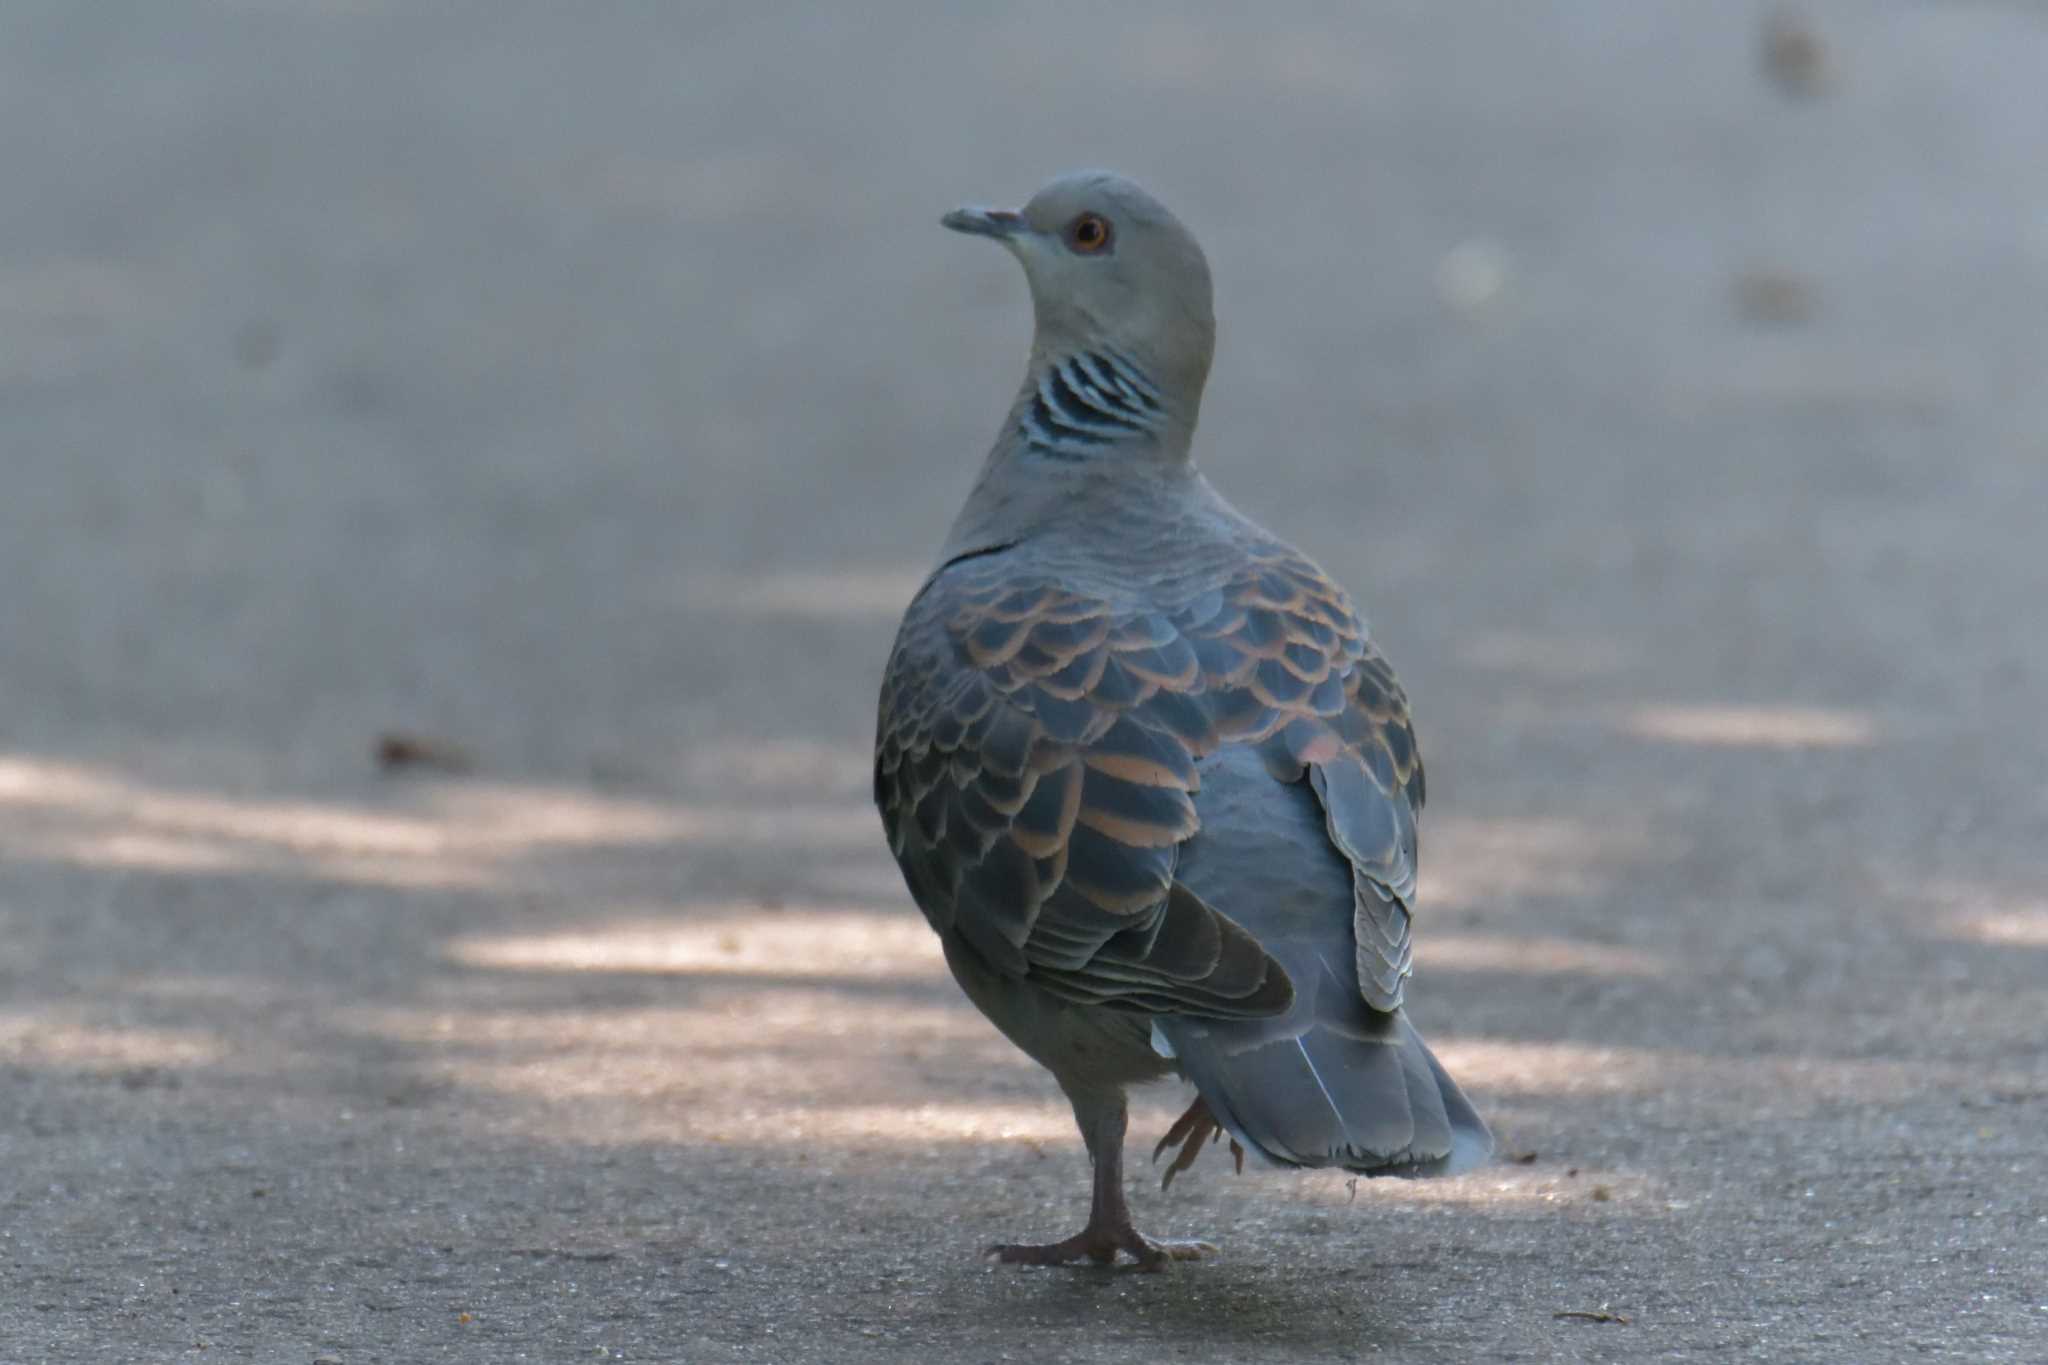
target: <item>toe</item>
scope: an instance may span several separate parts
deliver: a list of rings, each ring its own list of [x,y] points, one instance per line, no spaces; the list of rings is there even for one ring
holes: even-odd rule
[[[1129,1248],[1136,1259],[1138,1270],[1152,1272],[1164,1270],[1175,1262],[1199,1260],[1218,1253],[1219,1247],[1206,1241],[1153,1241],[1138,1237],[1136,1245]]]

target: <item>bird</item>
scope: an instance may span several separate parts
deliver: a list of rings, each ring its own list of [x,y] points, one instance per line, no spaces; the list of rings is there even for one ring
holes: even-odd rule
[[[893,858],[965,995],[1011,1042],[1050,1072],[1068,1100],[1092,1165],[1090,1216],[1080,1233],[1052,1243],[995,1243],[984,1254],[1019,1266],[1131,1262],[1150,1271],[1217,1252],[1212,1242],[1155,1240],[1135,1228],[1123,1184],[1129,1088],[1179,1076],[1197,1095],[1152,1153],[1175,1151],[1164,1185],[1220,1136],[1272,1164],[1396,1176],[1448,1175],[1481,1163],[1493,1150],[1488,1127],[1406,1017],[1424,775],[1407,698],[1349,596],[1307,556],[1233,508],[1194,467],[1190,451],[1216,339],[1210,270],[1195,236],[1146,189],[1110,171],[1084,171],[1052,179],[1019,210],[960,207],[942,225],[999,243],[1023,266],[1035,318],[1027,374],[929,574],[904,614],[880,687],[873,791]]]

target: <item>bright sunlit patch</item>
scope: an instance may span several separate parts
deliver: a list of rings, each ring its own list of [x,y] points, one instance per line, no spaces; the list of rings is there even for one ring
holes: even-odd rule
[[[1519,1043],[1480,1039],[1432,1038],[1431,1047],[1445,1066],[1467,1090],[1513,1094],[1609,1094],[1637,1092],[1649,1081],[1664,1058],[1653,1050],[1560,1043]]]
[[[23,1013],[0,1016],[0,1056],[16,1064],[93,1071],[119,1071],[142,1067],[191,1067],[219,1061],[225,1055],[217,1038],[195,1030],[84,1024],[69,1020],[56,1020]]]
[[[112,800],[122,791],[122,784],[82,765],[13,757],[0,757],[0,803],[35,806],[77,806]]]
[[[117,830],[58,832],[32,837],[19,830],[0,838],[0,847],[10,852],[30,853],[52,862],[143,871],[194,873],[244,869],[251,861],[233,846],[202,838]]]
[[[436,813],[446,821],[444,836],[453,851],[520,854],[542,849],[678,843],[759,844],[806,847],[870,847],[879,841],[875,817],[864,801],[669,803],[613,797],[579,789],[467,781],[439,788],[433,801]]]
[[[1640,977],[1666,975],[1669,966],[1656,955],[1623,946],[1578,942],[1566,939],[1474,934],[1418,934],[1415,960],[1424,971],[1434,968],[1457,970]]]
[[[54,829],[24,823],[0,832],[0,855],[79,867],[181,875],[268,873],[351,883],[409,888],[484,888],[501,884],[501,876],[476,862],[449,858],[409,858],[333,849],[316,851],[244,841],[97,827]]]
[[[1080,1140],[1067,1106],[1049,1099],[1041,1103],[992,1102],[984,1100],[951,1103],[921,1102],[903,1105],[872,1104],[787,1110],[774,1115],[774,1129],[785,1138],[851,1142],[880,1140],[893,1144],[939,1141],[1024,1141],[1047,1143],[1070,1141],[1079,1150]]]
[[[1682,841],[1670,833],[1651,830],[1646,815],[1621,813],[1596,824],[1592,820],[1539,817],[1476,819],[1452,814],[1431,821],[1420,879],[1420,902],[1429,910],[1475,905],[1497,908],[1528,896],[1591,895],[1638,863],[1677,856],[1682,850]]]
[[[1555,1164],[1524,1166],[1498,1159],[1449,1179],[1353,1178],[1340,1171],[1275,1172],[1285,1178],[1268,1182],[1258,1196],[1341,1211],[1388,1204],[1414,1207],[1445,1206],[1535,1211],[1546,1207],[1584,1211],[1605,1208],[1636,1218],[1669,1212],[1673,1203],[1659,1183],[1639,1173],[1584,1167],[1561,1169]]]
[[[2033,906],[1986,912],[1961,912],[1948,916],[1944,924],[1955,936],[1985,943],[2048,948],[2048,906]]]
[[[682,803],[627,799],[573,787],[471,781],[407,787],[405,808],[389,809],[332,801],[230,795],[184,790],[78,763],[0,756],[0,808],[11,812],[0,828],[0,854],[74,864],[178,872],[263,871],[396,886],[471,887],[495,884],[511,874],[503,865],[549,855],[600,853],[619,846],[702,845],[771,845],[783,849],[871,850],[879,843],[872,810],[841,783],[841,799]]]
[[[827,982],[767,985],[714,976],[678,997],[691,1003],[591,1011],[570,1004],[477,1010],[363,1006],[342,1011],[337,1020],[349,1032],[404,1042],[422,1079],[518,1101],[518,1111],[495,1110],[494,1125],[526,1122],[545,1132],[571,1121],[582,1141],[707,1141],[770,1145],[846,1136],[885,1146],[915,1134],[934,1141],[973,1132],[1057,1132],[1072,1120],[1032,1064],[961,1004],[940,1003],[881,984],[853,993]],[[1024,1097],[991,1092],[994,1081],[1030,1077]],[[928,1123],[902,1118],[923,1111]]]
[[[341,850],[396,856],[425,856],[445,850],[448,832],[430,820],[327,803],[218,796],[169,788],[72,763],[14,757],[0,759],[0,801],[163,834],[241,840],[305,850]]]
[[[1449,1037],[1431,1040],[1432,1049],[1465,1089],[1483,1098],[1624,1095],[1649,1095],[1668,1101],[1742,1105],[1757,1115],[1779,1108],[1798,1110],[1820,1102],[1874,1103],[1952,1091],[1956,1080],[1950,1063],[1857,1059],[1770,1054],[1719,1056],[1673,1049],[1558,1043],[1525,1043]],[[1973,1073],[1973,1085],[2022,1087],[2031,1083],[2024,1073],[1988,1071]]]
[[[929,974],[943,965],[937,940],[921,917],[913,913],[813,910],[768,911],[736,906],[704,922],[646,920],[555,934],[472,937],[455,941],[449,949],[451,957],[467,966],[528,971],[772,974],[785,977],[886,977]]]
[[[1791,749],[1868,747],[1877,740],[1877,726],[1870,714],[1851,710],[1792,707],[1697,706],[1651,706],[1635,709],[1624,720],[1623,729],[1639,738],[1705,746]]]

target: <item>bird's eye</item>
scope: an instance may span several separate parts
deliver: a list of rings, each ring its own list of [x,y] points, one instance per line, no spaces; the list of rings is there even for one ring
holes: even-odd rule
[[[1110,245],[1112,235],[1110,223],[1105,218],[1093,213],[1085,213],[1072,220],[1066,231],[1066,237],[1071,249],[1082,254],[1094,254],[1102,252]]]

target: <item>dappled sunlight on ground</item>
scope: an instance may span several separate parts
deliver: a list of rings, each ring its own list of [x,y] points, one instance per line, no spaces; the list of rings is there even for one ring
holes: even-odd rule
[[[129,1071],[135,1068],[193,1068],[222,1061],[227,1046],[218,1036],[201,1029],[151,1027],[82,1021],[77,1010],[47,1010],[0,1012],[0,1063],[96,1073]]]
[[[1674,1049],[1441,1037],[1431,1044],[1448,1069],[1470,1089],[1500,1097],[1554,1099],[1573,1096],[1642,1095],[1707,1111],[1746,1112],[1756,1118],[1768,1113],[1796,1113],[1832,1102],[1878,1104],[1954,1091],[1957,1081],[1954,1066],[1942,1061],[1871,1060],[1770,1054],[1721,1057]],[[1981,1068],[1970,1077],[1971,1086],[2022,1088],[2038,1079],[2018,1068],[2008,1071]]]
[[[874,818],[864,805],[849,801],[673,802],[630,798],[550,784],[477,781],[409,784],[389,807],[331,800],[255,798],[190,791],[86,764],[17,755],[0,757],[0,806],[9,817],[0,830],[0,853],[93,868],[118,867],[163,872],[266,871],[398,887],[490,887],[516,884],[519,866],[546,855],[598,854],[627,847],[764,845],[871,850],[877,840]]]
[[[2048,948],[2048,903],[1992,910],[1960,910],[1952,912],[1943,919],[1943,928],[1952,937],[1993,945],[2014,945],[2037,948]]]
[[[692,752],[687,777],[730,775],[744,799],[717,805],[535,783],[443,780],[376,786],[350,800],[258,797],[187,790],[102,767],[19,755],[0,759],[1,846],[11,855],[127,876],[193,880],[262,873],[280,889],[340,880],[387,888],[394,903],[470,905],[445,933],[432,921],[407,925],[409,969],[368,995],[336,996],[318,968],[377,922],[320,914],[305,920],[304,979],[224,969],[125,973],[105,999],[76,991],[40,1010],[24,1004],[0,1023],[0,1057],[19,1067],[81,1074],[175,1068],[188,1095],[280,1081],[271,1104],[296,1112],[321,1085],[400,1096],[457,1097],[490,1130],[579,1145],[835,1146],[880,1153],[979,1143],[1072,1147],[1072,1119],[1054,1086],[957,996],[934,938],[882,854],[852,749],[794,737],[764,742],[731,738]],[[1430,909],[1482,909],[1517,932],[1422,924],[1416,957],[1430,984],[1432,1041],[1450,1069],[1488,1111],[1546,1113],[1562,1102],[1640,1105],[1668,1116],[1798,1114],[1829,1104],[1893,1104],[1937,1093],[1954,1078],[1940,1061],[1856,1055],[1710,1054],[1680,1046],[1458,1033],[1458,998],[1475,983],[1540,983],[1561,1002],[1598,1002],[1598,991],[1669,987],[1694,1015],[1722,989],[1693,982],[1669,943],[1576,936],[1540,910],[1560,897],[1596,895],[1687,847],[1647,811],[1604,820],[1585,814],[1433,820],[1423,898]],[[2031,901],[1957,894],[1940,933],[1989,946],[2048,943],[2048,913]],[[798,900],[742,894],[648,895],[647,884],[684,887],[704,854],[786,863],[785,885],[814,890]],[[1382,1200],[1542,1202],[1560,1194],[1536,1175],[1502,1167],[1499,1177],[1402,1187]],[[1140,1097],[1132,1132],[1164,1130],[1185,1098],[1171,1085]],[[1789,735],[1798,728],[1738,711],[1687,733]],[[629,850],[648,863],[634,891],[605,891],[597,873]],[[2002,1002],[1952,990],[1941,1004],[1955,1018],[1996,1011]],[[1973,1085],[2023,1093],[2031,1076],[1980,1070]],[[368,1048],[383,1079],[364,1083],[349,1058]],[[1799,1038],[1799,1000],[1778,1008],[1785,1038]],[[261,1048],[246,1046],[248,1030],[267,1017],[276,1029]],[[1644,1185],[1609,1177],[1612,1198]]]
[[[1047,1145],[1071,1142],[1080,1151],[1080,1141],[1067,1106],[1054,1097],[1043,1102],[993,1101],[979,1098],[968,1101],[821,1105],[788,1111],[747,1114],[738,1132],[793,1142],[827,1142],[838,1145],[922,1148],[949,1142],[1016,1142],[1030,1144],[1042,1153]],[[726,1136],[714,1140],[732,1140],[733,1128]]]
[[[681,921],[675,915],[589,927],[566,933],[457,939],[448,948],[453,960],[472,966],[517,970],[731,973],[830,978],[935,977],[945,970],[936,937],[915,912],[783,908],[765,916],[759,906],[742,903],[724,907],[688,906]]]
[[[1599,977],[1615,976],[1654,977],[1669,973],[1669,964],[1655,954],[1637,949],[1551,938],[1440,932],[1418,936],[1414,960],[1422,971],[1438,968],[1543,974],[1571,974]]]
[[[1505,1160],[1453,1178],[1422,1180],[1384,1178],[1358,1181],[1355,1188],[1342,1172],[1317,1172],[1267,1183],[1261,1194],[1303,1205],[1350,1208],[1362,1202],[1413,1207],[1482,1206],[1499,1210],[1529,1210],[1562,1205],[1604,1209],[1636,1216],[1669,1212],[1673,1200],[1660,1182],[1643,1174],[1589,1166],[1560,1168],[1554,1163],[1526,1166]]]
[[[0,1030],[0,1048],[14,1065],[79,1073],[146,1066],[180,1069],[194,1093],[275,1073],[311,1085],[362,1046],[377,1051],[393,1093],[475,1097],[480,1123],[574,1144],[829,1144],[875,1151],[964,1143],[1072,1144],[1071,1118],[1053,1085],[957,997],[933,936],[887,864],[864,795],[865,765],[851,749],[795,737],[770,742],[729,739],[692,752],[689,776],[731,775],[745,799],[716,805],[534,783],[442,780],[378,787],[354,799],[268,798],[185,790],[101,767],[19,755],[0,759],[1,846],[11,855],[134,875],[196,878],[257,872],[290,884],[338,880],[478,901],[454,933],[418,927],[413,973],[372,998],[335,998],[314,974],[296,990],[230,972],[155,972],[121,978],[138,1016],[77,999],[39,1015],[24,1007]],[[1574,1001],[1602,982],[1685,982],[1667,946],[1585,939],[1532,920],[1524,932],[1422,926],[1417,962],[1430,980],[1438,1054],[1486,1108],[1635,1098],[1701,1113],[1796,1111],[1831,1102],[1888,1103],[1929,1092],[1949,1079],[1939,1063],[1899,1059],[1707,1055],[1678,1047],[1475,1036],[1454,1031],[1460,981],[1552,981]],[[1648,814],[1477,818],[1451,814],[1433,821],[1423,903],[1510,917],[1563,896],[1595,894],[1686,847]],[[774,849],[816,899],[597,891],[596,870],[629,849],[652,861],[648,878],[682,887],[701,853],[762,859]],[[1945,931],[1976,942],[2036,944],[2048,939],[2048,917],[2035,904],[1957,903]],[[1544,1200],[1549,1193],[1510,1171],[1507,1188],[1456,1182],[1383,1197]],[[288,1044],[244,1051],[236,1038],[266,1014],[290,1020]],[[1171,1123],[1179,1092],[1167,1086],[1142,1098],[1134,1131]],[[2024,1087],[2027,1077],[1985,1074],[1981,1084]]]
[[[0,850],[91,887],[62,915],[0,940],[0,970],[19,985],[0,1020],[0,1069],[37,1092],[251,1134],[303,1134],[371,1190],[396,1168],[459,1211],[502,1197],[521,1228],[543,1179],[561,1244],[711,1247],[736,1264],[761,1223],[931,1265],[968,1264],[987,1238],[1071,1232],[1086,1205],[1086,1152],[1056,1084],[967,1005],[886,856],[865,797],[865,763],[845,745],[735,737],[690,752],[683,790],[727,789],[725,803],[505,780],[413,780],[273,798],[192,790],[103,767],[22,757],[0,760]],[[1666,1159],[1666,1144],[1703,1132],[1770,1173],[1780,1134],[1822,1122],[1892,1128],[1899,1113],[1968,1108],[1951,1144],[1996,1153],[2018,1141],[2041,1077],[2022,1063],[2012,993],[1969,988],[1984,951],[2036,946],[2047,916],[2029,899],[1960,887],[1920,933],[1943,937],[1954,989],[1907,1001],[1848,1036],[1816,1015],[1792,973],[1814,969],[1793,944],[1716,946],[1675,919],[1586,919],[1558,907],[1599,898],[1686,855],[1692,844],[1651,806],[1605,815],[1578,805],[1543,815],[1433,818],[1417,950],[1425,1033],[1497,1133],[1498,1160],[1449,1180],[1369,1180],[1250,1164],[1239,1178],[1220,1143],[1162,1194],[1150,1149],[1187,1104],[1187,1087],[1168,1081],[1133,1094],[1126,1169],[1140,1224],[1158,1235],[1211,1235],[1227,1249],[1212,1277],[1271,1256],[1316,1256],[1367,1273],[1435,1273],[1447,1229],[1484,1248],[1506,1228],[1616,1239],[1685,1229],[1738,1203],[1751,1180]],[[2013,1065],[1975,1065],[1962,1085],[1948,1060],[1901,1052],[1930,1009],[1987,1037],[2015,1034]],[[215,1161],[232,1202],[298,1180],[231,1155]],[[1607,1012],[1648,996],[1677,1027],[1603,1035]],[[644,1190],[600,1224],[580,1209],[629,1167]],[[1731,1043],[1728,1020],[1752,1010],[1747,1033]],[[1916,1185],[1889,1180],[1885,1198],[1908,1199]],[[29,1125],[61,1131],[45,1108]],[[235,1136],[230,1153],[270,1139]]]
[[[334,849],[396,857],[425,857],[453,851],[446,836],[430,821],[340,805],[280,800],[247,800],[170,789],[78,764],[14,756],[0,761],[0,800],[26,814],[61,813],[177,834],[234,839],[308,853]]]
[[[1638,738],[1689,745],[1775,749],[1832,749],[1867,748],[1878,742],[1881,727],[1876,717],[1864,711],[1794,706],[1656,705],[1636,708],[1622,718],[1623,731]]]
[[[825,1139],[870,1146],[1022,1133],[1049,1137],[1073,1126],[1053,1087],[979,1019],[941,994],[935,1003],[897,994],[850,995],[822,980],[816,987],[743,985],[706,989],[697,1006],[607,1010],[595,1021],[572,1009],[549,1011],[395,1007],[342,1009],[334,1022],[345,1031],[410,1046],[413,1070],[435,1082],[519,1102],[510,1112],[496,1107],[492,1121],[567,1140],[600,1142],[744,1142],[771,1145]],[[1045,1099],[1016,1101],[991,1094],[990,1079]]]
[[[1425,916],[1442,910],[1476,908],[1507,910],[1533,896],[1556,897],[1588,894],[1626,875],[1636,865],[1673,856],[1684,847],[1682,838],[1657,830],[1643,813],[1627,814],[1606,822],[1563,816],[1476,818],[1448,812],[1439,817],[1432,809],[1419,881],[1419,901]],[[1426,927],[1418,931],[1418,947],[1430,936]]]
[[[51,829],[31,834],[19,828],[0,836],[0,847],[19,856],[33,856],[76,866],[179,873],[232,871],[257,865],[257,860],[231,842],[194,836],[152,832],[67,830]],[[445,879],[453,874],[443,868],[437,875]]]

